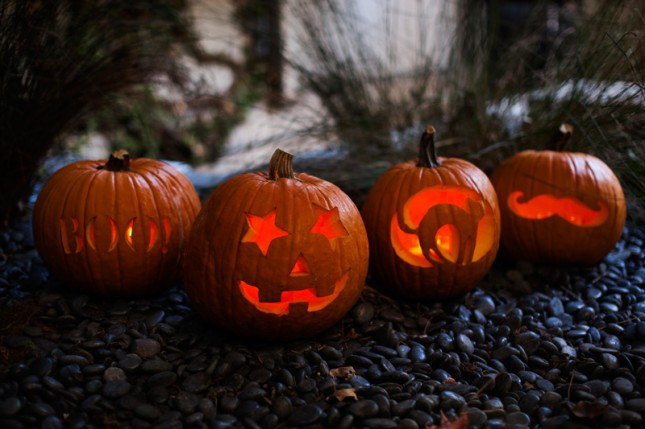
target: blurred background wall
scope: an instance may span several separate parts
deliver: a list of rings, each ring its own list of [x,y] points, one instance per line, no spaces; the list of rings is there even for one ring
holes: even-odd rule
[[[508,155],[525,148],[545,148],[561,121],[571,122],[576,129],[570,149],[592,152],[610,163],[626,187],[634,213],[643,213],[643,133],[644,118],[642,5],[635,1],[589,0],[446,0],[324,0],[313,2],[298,0],[146,0],[135,5],[121,0],[88,2],[32,2],[28,8],[16,0],[0,0],[0,74],[2,81],[0,139],[7,161],[2,167],[4,184],[20,176],[22,185],[0,188],[8,196],[1,214],[6,221],[40,175],[49,172],[74,157],[103,158],[115,148],[126,148],[134,155],[174,160],[201,189],[209,189],[231,174],[265,164],[276,146],[295,153],[302,166],[330,179],[360,196],[386,166],[414,155],[414,144],[425,125],[432,122],[438,129],[441,154],[467,158],[489,171]]]

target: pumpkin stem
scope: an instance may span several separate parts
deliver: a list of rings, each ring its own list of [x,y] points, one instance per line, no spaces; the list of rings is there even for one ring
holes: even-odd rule
[[[553,140],[552,145],[552,149],[556,151],[562,151],[569,140],[573,131],[573,125],[566,123],[562,123],[559,128],[558,133]]]
[[[99,166],[98,169],[105,169],[109,171],[117,172],[124,171],[129,171],[130,167],[130,156],[126,149],[120,149],[113,152],[110,156],[106,164]]]
[[[277,180],[281,178],[294,178],[294,173],[292,165],[293,155],[289,153],[285,152],[280,149],[276,149],[272,156],[269,166],[269,175],[272,180]]]
[[[435,144],[434,140],[435,132],[435,128],[432,126],[428,126],[422,135],[420,140],[419,147],[419,158],[417,164],[418,167],[427,167],[434,168],[439,166],[440,164],[436,157]]]

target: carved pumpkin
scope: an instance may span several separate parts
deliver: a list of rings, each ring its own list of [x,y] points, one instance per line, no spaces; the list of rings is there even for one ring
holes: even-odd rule
[[[63,167],[50,178],[38,196],[33,213],[33,227],[35,244],[47,266],[63,282],[80,291],[102,295],[126,296],[147,294],[162,290],[178,278],[182,248],[200,207],[200,201],[192,185],[184,175],[164,162],[142,158],[131,161],[126,151],[116,151],[108,161],[79,161]]]
[[[361,293],[367,271],[368,249],[366,233],[358,210],[348,196],[333,184],[309,175],[293,173],[290,154],[277,150],[271,160],[269,172],[246,173],[233,178],[219,186],[208,199],[196,221],[187,246],[184,271],[186,289],[194,307],[203,317],[227,331],[267,339],[288,339],[316,334],[340,320],[356,301]]]
[[[606,164],[592,155],[561,151],[571,135],[572,127],[563,123],[554,150],[537,151],[529,150],[521,152],[503,162],[495,171],[491,177],[499,198],[503,223],[502,244],[514,257],[532,261],[564,264],[587,265],[597,263],[611,250],[619,239],[626,219],[626,211],[623,191],[617,178]]]
[[[381,176],[371,190],[361,211],[368,234],[370,246],[370,267],[377,280],[386,287],[403,296],[424,299],[443,298],[462,294],[472,289],[488,270],[493,262],[498,248],[500,231],[500,216],[494,189],[484,173],[469,162],[454,158],[436,158],[434,146],[434,128],[428,127],[421,138],[419,160],[396,165]]]

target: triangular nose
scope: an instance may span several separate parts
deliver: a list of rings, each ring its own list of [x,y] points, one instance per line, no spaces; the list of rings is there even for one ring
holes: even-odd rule
[[[302,254],[299,254],[299,255],[290,273],[290,276],[294,277],[295,276],[301,276],[308,275],[309,271],[307,263]]]

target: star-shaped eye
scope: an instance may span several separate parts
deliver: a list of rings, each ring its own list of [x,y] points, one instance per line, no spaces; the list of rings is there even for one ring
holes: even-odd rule
[[[264,216],[256,216],[251,214],[245,213],[248,227],[248,230],[242,239],[242,243],[256,243],[265,257],[266,256],[270,245],[274,239],[288,235],[288,233],[275,225],[276,211],[275,209]]]
[[[337,244],[336,239],[349,235],[347,231],[340,221],[339,212],[337,206],[330,210],[326,210],[322,208],[316,207],[317,221],[311,229],[310,232],[324,235],[329,241],[333,249],[336,250]]]

